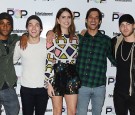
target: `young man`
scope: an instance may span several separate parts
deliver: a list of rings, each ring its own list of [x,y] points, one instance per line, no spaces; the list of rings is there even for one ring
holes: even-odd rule
[[[15,44],[18,40],[20,38],[16,35],[10,35],[13,29],[13,20],[11,16],[9,14],[5,13],[1,13],[0,16],[0,104],[2,104],[3,105],[5,109],[6,115],[18,115],[19,111],[19,103],[18,98],[16,92],[14,88],[15,85],[16,87],[17,78],[16,76],[14,67],[13,62],[13,55]]]
[[[134,23],[135,23],[134,19],[131,15],[127,14],[125,14],[121,16],[119,20],[119,29],[121,33],[122,34],[118,36],[113,38],[112,41],[113,49],[114,47],[113,53],[115,57],[117,62],[117,66],[116,81],[114,91],[114,104],[116,115],[128,115],[128,109],[130,113],[130,115],[135,115],[135,36],[134,27],[135,27]]]
[[[101,115],[102,109],[104,103],[105,95],[106,89],[105,91],[106,79],[107,61],[107,57],[114,65],[115,63],[115,61],[111,53],[111,40],[108,36],[104,35],[98,30],[101,24],[102,20],[102,14],[99,9],[95,8],[90,8],[92,9],[89,9],[86,15],[86,23],[87,31],[84,35],[84,36],[79,35],[79,48],[77,60],[77,71],[78,71],[82,86],[81,87],[79,90],[78,101],[77,111],[77,115],[87,115],[88,106],[91,99],[92,111],[92,115]]]
[[[47,53],[46,52],[46,40],[40,37],[41,31],[42,33],[43,28],[41,20],[38,16],[34,15],[31,15],[27,20],[26,24],[26,28],[28,32],[27,48],[25,50],[21,49],[19,45],[21,43],[17,42],[16,44],[14,54],[14,63],[18,63],[17,62],[21,57],[22,64],[22,68],[23,68],[22,72],[21,83],[21,90],[20,90],[22,105],[23,115],[33,115],[35,109],[35,115],[44,115],[45,113],[48,101],[48,98],[47,89],[44,88],[44,83],[45,77],[44,72],[45,74],[45,66]]]

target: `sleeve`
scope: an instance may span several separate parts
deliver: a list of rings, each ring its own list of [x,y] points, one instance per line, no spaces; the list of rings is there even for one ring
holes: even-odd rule
[[[18,41],[15,46],[13,58],[13,63],[16,64],[21,57],[20,52],[20,50],[19,41]]]
[[[13,45],[15,45],[17,41],[21,40],[20,39],[20,38],[21,37],[16,34],[12,34],[11,33],[9,42]]]
[[[114,56],[113,55],[113,50],[112,45],[111,41],[112,43],[111,38],[110,39],[109,37],[108,44],[107,56],[111,63],[115,66],[116,66],[116,61]]]
[[[56,59],[54,57],[54,51],[55,49],[54,42],[50,43],[46,43],[47,50],[47,54],[46,65],[45,74],[46,78],[45,81],[51,83],[53,82],[54,76],[53,78],[54,74],[53,66],[54,64]]]

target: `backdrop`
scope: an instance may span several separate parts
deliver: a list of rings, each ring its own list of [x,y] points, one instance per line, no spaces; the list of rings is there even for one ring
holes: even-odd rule
[[[118,24],[118,20],[121,15],[127,13],[131,14],[135,19],[135,14],[134,10],[135,6],[135,0],[0,0],[0,12],[8,12],[13,17],[14,21],[14,29],[13,33],[21,35],[22,33],[26,32],[25,28],[25,24],[28,17],[33,14],[37,15],[42,19],[44,31],[40,35],[45,38],[46,36],[46,32],[51,29],[54,25],[55,19],[56,14],[59,9],[63,7],[67,7],[71,9],[74,13],[75,17],[75,23],[77,32],[79,32],[83,29],[85,28],[85,19],[86,13],[89,9],[90,8],[95,7],[100,9],[103,15],[103,19],[102,24],[100,28],[104,34],[106,34],[112,37],[116,36],[119,32]],[[114,68],[108,60],[107,78],[106,91],[106,97],[102,113],[102,115],[115,115],[115,113],[113,103],[113,91],[115,80],[115,66]],[[21,62],[15,66],[18,78],[18,83],[16,91],[17,91],[18,96],[21,106],[20,95],[20,82],[19,80],[21,76]],[[48,106],[47,108],[46,115],[52,115],[52,107],[51,100],[49,100]],[[63,114],[61,115],[66,115],[67,109],[64,101],[63,108]],[[88,111],[88,115],[92,115],[91,112],[91,104],[89,104]],[[2,115],[5,115],[4,108],[2,108]],[[21,108],[19,115],[22,115],[22,110]]]

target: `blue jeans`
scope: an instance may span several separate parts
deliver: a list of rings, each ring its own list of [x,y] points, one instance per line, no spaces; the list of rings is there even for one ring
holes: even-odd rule
[[[105,85],[102,86],[93,88],[91,88],[83,86],[79,89],[78,101],[77,108],[77,115],[87,115],[87,112],[90,100],[91,100],[92,110],[92,115],[101,115],[102,109],[104,103],[106,90]]]
[[[18,97],[14,88],[7,88],[9,89],[0,90],[0,105],[1,103],[4,107],[6,115],[18,115],[20,109]]]

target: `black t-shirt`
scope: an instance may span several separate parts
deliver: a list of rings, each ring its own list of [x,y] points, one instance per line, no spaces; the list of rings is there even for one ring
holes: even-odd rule
[[[133,43],[131,42],[129,42],[123,41],[123,46],[122,43],[119,45],[116,57],[117,61],[117,69],[116,80],[115,89],[123,92],[124,93],[125,93],[129,94],[130,80],[130,72],[131,56],[131,52],[130,55],[127,61],[125,61],[121,58],[123,57],[125,60],[126,60],[128,56],[131,49]],[[121,55],[121,44],[122,46],[122,57]]]

